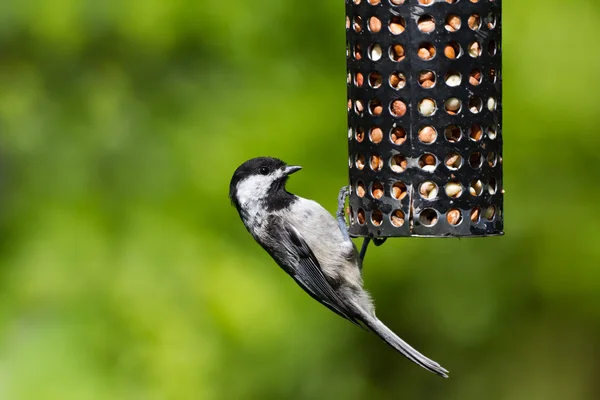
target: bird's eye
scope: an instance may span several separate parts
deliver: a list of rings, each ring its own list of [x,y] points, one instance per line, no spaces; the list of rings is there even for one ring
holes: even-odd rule
[[[268,175],[269,174],[269,170],[268,167],[263,167],[265,166],[261,167],[260,168],[259,170],[260,174],[264,175]]]

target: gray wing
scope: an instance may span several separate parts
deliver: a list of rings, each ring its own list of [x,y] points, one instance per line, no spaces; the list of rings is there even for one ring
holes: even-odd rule
[[[281,228],[278,235],[281,240],[283,246],[292,257],[297,260],[297,264],[293,265],[286,265],[288,272],[301,287],[312,297],[340,316],[363,328],[359,320],[355,318],[355,313],[346,304],[331,285],[322,271],[319,262],[310,248],[296,228],[279,218],[272,224]]]

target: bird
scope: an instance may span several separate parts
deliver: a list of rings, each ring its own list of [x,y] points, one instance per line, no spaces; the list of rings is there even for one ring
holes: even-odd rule
[[[410,360],[429,371],[446,378],[449,372],[436,362],[424,356],[399,337],[376,317],[374,303],[370,295],[363,287],[362,264],[366,247],[359,253],[348,233],[344,213],[344,204],[350,189],[346,186],[339,193],[337,219],[316,201],[300,197],[287,191],[286,184],[290,175],[300,170],[301,166],[289,165],[276,157],[256,157],[242,163],[234,172],[230,182],[229,195],[232,205],[236,208],[245,227],[255,240],[298,285],[314,299],[335,313],[356,325],[374,333],[390,346]]]

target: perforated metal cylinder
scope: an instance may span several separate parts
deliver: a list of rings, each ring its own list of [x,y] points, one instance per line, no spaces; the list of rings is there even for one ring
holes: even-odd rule
[[[346,0],[349,173],[351,187],[350,204],[351,236],[358,237],[430,236],[434,237],[499,235],[503,233],[502,127],[501,0]]]

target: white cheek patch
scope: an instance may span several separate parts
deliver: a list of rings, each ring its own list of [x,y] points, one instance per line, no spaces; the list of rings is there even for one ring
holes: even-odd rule
[[[237,186],[237,198],[241,205],[247,204],[253,202],[264,199],[267,197],[269,189],[276,177],[271,175],[263,176],[265,175],[253,175],[239,182]]]

